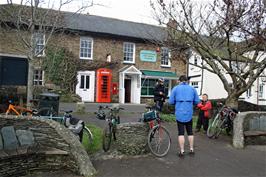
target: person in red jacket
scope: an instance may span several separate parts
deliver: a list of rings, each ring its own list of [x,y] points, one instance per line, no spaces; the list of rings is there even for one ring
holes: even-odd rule
[[[199,132],[203,124],[203,128],[205,132],[207,131],[209,123],[210,113],[211,108],[212,110],[212,105],[210,101],[208,100],[208,96],[207,94],[203,94],[202,96],[202,100],[197,106],[199,110],[199,115],[196,128],[196,132]]]

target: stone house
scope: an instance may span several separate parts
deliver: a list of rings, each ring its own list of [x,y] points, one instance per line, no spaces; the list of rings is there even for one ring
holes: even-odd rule
[[[168,94],[170,92],[178,76],[186,73],[187,67],[185,60],[179,53],[170,52],[168,46],[161,45],[167,40],[167,32],[166,28],[140,23],[84,14],[75,14],[68,12],[63,12],[63,16],[65,24],[64,31],[53,35],[47,46],[51,44],[63,47],[72,52],[76,59],[81,60],[88,65],[102,62],[101,66],[88,70],[81,70],[77,72],[77,78],[76,93],[81,97],[83,102],[108,102],[131,103],[140,104],[143,100],[153,98],[153,89],[158,78],[164,78]],[[4,32],[0,30],[0,87],[19,85],[25,87],[27,79],[27,68],[26,55],[21,44],[13,29]],[[36,64],[34,72],[34,85],[39,85],[44,86],[48,84],[45,79],[45,72]],[[36,50],[40,50],[45,46],[46,34],[37,34],[37,41]],[[39,60],[45,59],[45,48],[39,56]],[[110,63],[114,64],[110,69]]]

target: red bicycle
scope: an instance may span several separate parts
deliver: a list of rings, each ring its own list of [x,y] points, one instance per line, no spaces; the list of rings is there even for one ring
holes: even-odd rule
[[[161,120],[159,114],[159,112],[153,107],[145,107],[149,110],[143,114],[141,121],[148,122],[149,124],[150,129],[148,135],[148,146],[152,154],[153,154],[158,157],[162,157],[166,155],[167,155],[171,145],[171,140],[169,132],[163,125],[162,127]]]

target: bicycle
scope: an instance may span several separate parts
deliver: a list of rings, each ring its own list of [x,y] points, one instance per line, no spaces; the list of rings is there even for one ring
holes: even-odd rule
[[[65,113],[64,114],[63,116],[53,116],[55,115],[53,110],[51,106],[51,108],[49,108],[46,107],[41,110],[42,111],[46,114],[45,115],[39,114],[38,113],[38,117],[46,119],[50,119],[58,122],[62,124],[66,127],[74,134],[79,137],[80,142],[85,143],[86,145],[87,141],[90,145],[91,144],[93,143],[93,135],[89,128],[88,128],[82,120],[75,118],[73,118],[71,113],[74,111],[70,110],[68,111],[60,110]],[[78,122],[81,121],[80,123],[80,127],[78,127]],[[82,127],[82,131],[78,131],[81,129]],[[47,110],[50,109],[49,111]]]
[[[103,132],[102,145],[104,151],[106,152],[110,149],[112,138],[112,136],[115,142],[116,140],[116,134],[117,124],[120,124],[120,120],[119,113],[120,110],[124,110],[124,108],[118,107],[116,107],[110,108],[106,106],[105,109],[109,109],[110,110],[109,115],[105,120],[109,123],[108,124],[105,128]],[[100,117],[101,120],[104,120],[102,119],[104,118]],[[99,119],[99,116],[98,117]]]
[[[97,112],[95,112],[93,113],[97,116],[95,117],[101,120],[105,120],[106,116],[106,112],[105,109],[108,109],[108,106],[101,106],[101,104],[98,108]]]
[[[25,108],[21,106],[16,106],[18,105],[13,104],[11,100],[9,100],[9,104],[7,110],[5,112],[6,115],[16,115],[20,116],[21,115],[25,116],[29,114],[30,116],[38,114],[37,113],[37,111],[36,110],[32,110]]]
[[[164,157],[169,152],[171,144],[171,140],[169,131],[163,126],[162,127],[161,120],[159,114],[159,112],[153,107],[145,107],[149,110],[147,112],[143,113],[141,120],[141,121],[150,123],[149,124],[150,129],[149,131],[147,141],[148,139],[148,146],[152,154],[158,157]]]
[[[207,132],[207,136],[210,138],[218,138],[222,130],[226,130],[227,135],[229,135],[233,128],[233,121],[236,116],[238,112],[238,111],[232,108],[225,105],[220,104],[220,106],[222,106],[219,110],[211,124],[208,128]]]

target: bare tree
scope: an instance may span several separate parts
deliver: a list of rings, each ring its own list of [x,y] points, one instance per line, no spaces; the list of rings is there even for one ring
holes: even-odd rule
[[[155,17],[162,24],[168,24],[169,32],[169,38],[170,42],[174,47],[181,44],[193,50],[199,54],[203,60],[203,64],[198,66],[215,74],[219,77],[223,84],[224,88],[227,92],[228,96],[226,100],[226,104],[234,107],[238,107],[238,98],[247,90],[251,87],[254,82],[266,68],[266,57],[265,53],[266,39],[266,8],[262,0],[213,0],[208,3],[198,3],[194,0],[151,0],[151,5],[154,10]],[[169,18],[172,23],[169,26]]]
[[[0,22],[2,31],[6,30],[9,31],[14,30],[18,43],[22,44],[17,49],[23,54],[27,56],[28,64],[27,96],[27,106],[29,106],[30,101],[33,96],[33,74],[34,64],[38,61],[45,55],[44,51],[53,35],[58,32],[64,30],[65,26],[65,22],[63,14],[61,11],[64,6],[69,6],[76,0],[31,0],[23,1],[25,0],[20,0],[20,3],[14,4],[12,0],[7,0],[6,4],[0,6]],[[79,6],[77,11],[72,14],[79,13],[94,5],[92,0],[86,1],[86,3],[80,0],[81,5]]]

